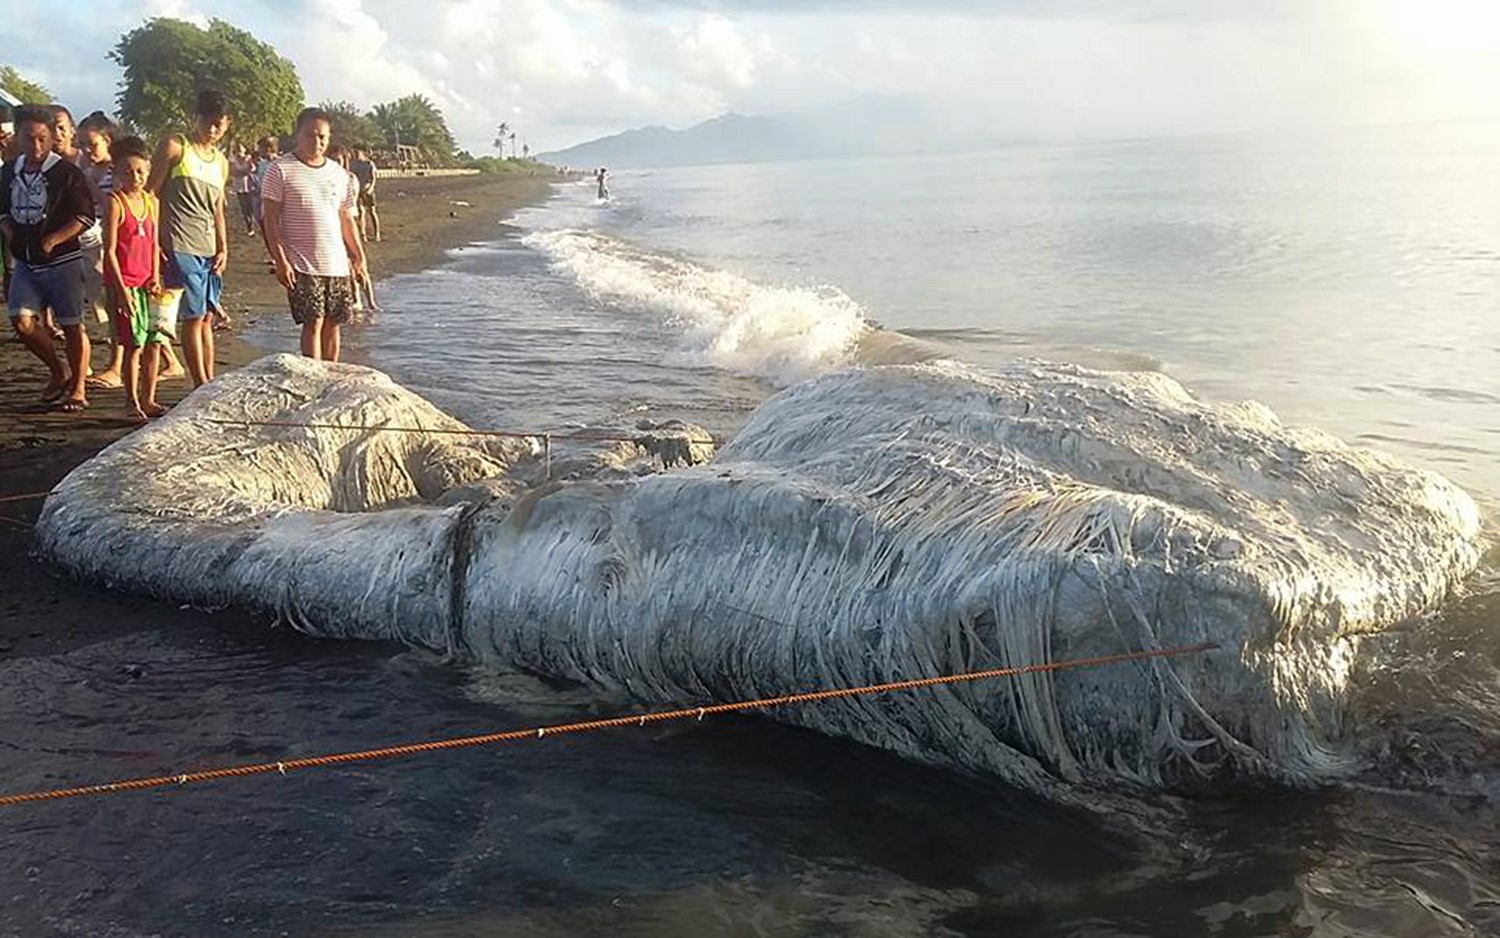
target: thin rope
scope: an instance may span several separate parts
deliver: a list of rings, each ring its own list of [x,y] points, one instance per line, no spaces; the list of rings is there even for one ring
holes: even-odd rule
[[[314,422],[270,421],[199,417],[204,422],[225,425],[317,429],[369,432],[392,432],[531,439],[543,438],[588,441],[616,441],[635,442],[652,431],[643,431],[632,434],[599,430],[528,431],[466,428],[462,429],[391,426],[350,425]],[[682,439],[687,443],[719,445],[724,439],[715,436],[683,438],[664,436],[665,440]]]
[[[48,498],[55,490],[47,490],[47,491],[19,494],[0,497],[0,503],[6,503]]]
[[[96,430],[102,426],[141,426],[141,422],[133,418],[100,413],[91,410],[77,413],[67,413],[52,411],[0,413],[0,420],[31,421],[49,422],[77,426],[82,425]]]
[[[706,716],[868,695],[979,681],[1035,673],[1080,669],[1148,659],[1176,657],[1202,653],[1219,647],[1216,643],[1206,642],[1193,645],[994,669],[960,674],[795,694],[775,697],[485,734],[317,756],[134,779],[69,788],[36,791],[0,796],[0,807],[30,803],[184,785],[194,783],[275,773],[285,775],[292,771],[500,743],[539,740],[555,736],[692,719],[701,721]]]

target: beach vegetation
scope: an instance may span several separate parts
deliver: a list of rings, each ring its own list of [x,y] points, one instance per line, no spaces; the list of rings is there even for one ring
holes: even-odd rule
[[[385,140],[385,135],[381,128],[371,119],[370,115],[351,102],[344,100],[326,100],[317,105],[332,116],[332,142],[347,147],[374,147]]]
[[[459,162],[465,168],[477,169],[483,174],[516,174],[533,175],[554,172],[554,168],[550,165],[529,159],[505,158],[489,156],[484,156]]]
[[[416,146],[432,164],[442,167],[454,162],[455,142],[442,113],[433,102],[424,95],[413,94],[382,104],[377,104],[368,116],[379,130],[381,143],[393,151],[402,146]]]
[[[40,84],[26,79],[11,65],[0,65],[0,87],[26,104],[44,104],[53,102],[53,97],[50,91]]]
[[[243,140],[270,134],[287,134],[304,102],[304,93],[294,65],[252,34],[221,20],[212,20],[206,29],[186,21],[159,16],[124,34],[109,56],[123,68],[124,74],[117,98],[118,114],[154,137],[190,126],[192,108],[198,90],[219,89],[231,104],[234,136]]]

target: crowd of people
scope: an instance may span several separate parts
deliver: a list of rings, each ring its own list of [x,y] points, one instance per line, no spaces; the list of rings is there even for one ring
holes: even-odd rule
[[[259,235],[271,270],[286,289],[292,320],[301,327],[301,351],[310,357],[338,361],[341,329],[361,307],[377,308],[365,253],[365,238],[380,239],[375,166],[364,149],[331,146],[332,116],[319,108],[306,108],[296,118],[290,153],[280,154],[278,138],[267,135],[250,148],[235,140],[225,149],[234,121],[223,94],[206,90],[197,96],[190,129],[163,136],[153,148],[138,136],[123,133],[99,111],[77,124],[62,105],[23,105],[0,123],[0,242],[7,309],[15,334],[50,373],[41,399],[69,413],[86,409],[90,388],[124,386],[127,414],[143,421],[166,411],[156,398],[161,377],[186,374],[198,387],[214,379],[215,329],[230,322],[219,299],[229,255],[227,203],[233,192],[246,235]],[[98,373],[91,370],[91,342],[85,323],[89,317],[112,324],[110,363]]]

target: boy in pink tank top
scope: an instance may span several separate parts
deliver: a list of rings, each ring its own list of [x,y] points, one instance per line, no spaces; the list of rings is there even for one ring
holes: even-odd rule
[[[155,196],[146,189],[151,167],[150,151],[139,137],[127,137],[112,143],[111,152],[114,162],[114,189],[108,204],[104,226],[106,272],[113,300],[116,340],[125,351],[122,376],[128,415],[141,420],[166,413],[155,397],[163,344],[168,343],[175,324],[175,310],[159,300],[163,295],[160,277],[159,208]],[[137,379],[144,364],[144,380]]]

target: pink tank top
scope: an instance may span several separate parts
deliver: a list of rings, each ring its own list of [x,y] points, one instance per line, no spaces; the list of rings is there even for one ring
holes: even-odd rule
[[[145,216],[138,217],[133,214],[128,200],[123,194],[115,193],[111,196],[120,206],[120,221],[117,233],[116,256],[125,285],[129,287],[141,287],[150,282],[154,269],[155,255],[158,250],[157,224],[158,206],[155,196],[148,192],[142,193]]]

